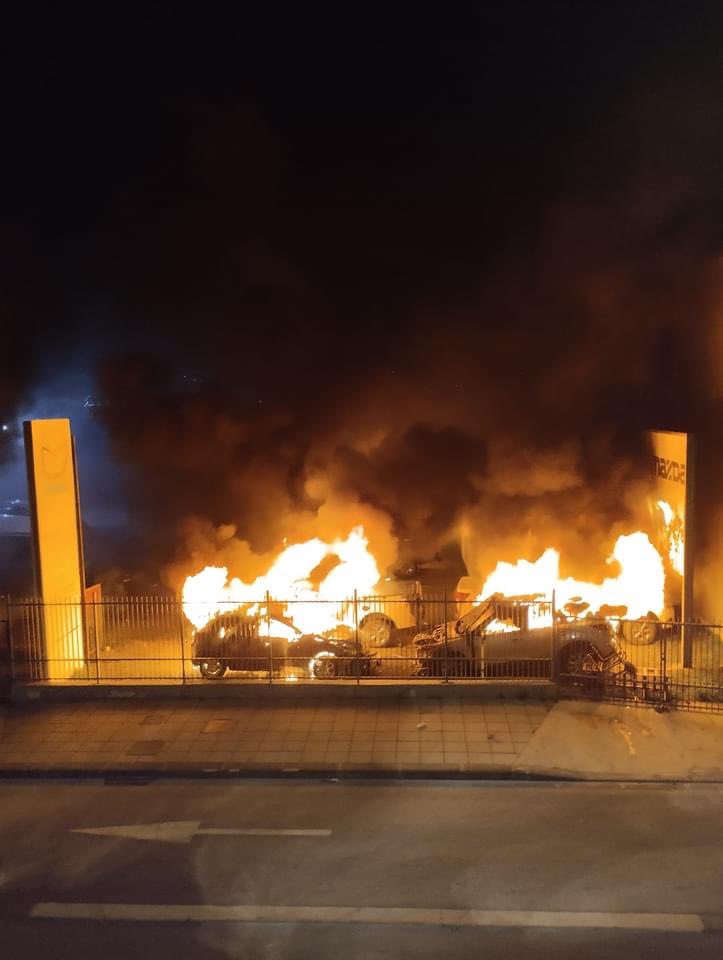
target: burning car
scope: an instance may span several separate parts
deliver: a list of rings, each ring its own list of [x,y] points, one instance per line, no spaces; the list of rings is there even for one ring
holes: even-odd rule
[[[472,608],[454,622],[438,625],[431,633],[421,634],[416,638],[419,665],[418,675],[423,677],[550,676],[553,657],[553,642],[557,653],[558,671],[564,679],[619,672],[635,676],[635,668],[625,658],[612,626],[604,619],[562,621],[553,628],[551,604],[534,602],[527,598],[507,598],[494,596]]]
[[[299,666],[316,679],[330,679],[371,675],[376,665],[368,655],[358,652],[355,643],[344,639],[302,633],[297,627],[287,621],[234,611],[217,615],[194,634],[191,660],[205,679],[221,679],[228,670],[250,672],[266,672],[271,668],[280,673],[289,666]]]

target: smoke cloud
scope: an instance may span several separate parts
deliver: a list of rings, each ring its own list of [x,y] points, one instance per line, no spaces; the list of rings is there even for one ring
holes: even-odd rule
[[[28,86],[28,100],[12,113],[7,142],[26,144],[26,158],[8,157],[7,181],[19,185],[4,227],[3,291],[7,310],[0,373],[0,405],[11,411],[50,355],[57,365],[67,342],[88,341],[99,354],[97,411],[124,475],[139,569],[164,570],[169,587],[202,563],[218,562],[244,578],[259,573],[287,539],[341,536],[363,522],[382,566],[430,556],[450,542],[462,542],[469,570],[482,573],[499,559],[532,558],[552,544],[578,576],[598,577],[617,533],[644,525],[648,467],[641,432],[652,427],[693,431],[700,439],[698,547],[708,568],[723,551],[721,245],[723,140],[720,5],[701,4],[696,14],[642,3],[620,21],[608,5],[529,4],[508,13],[495,7],[407,15],[392,8],[366,22],[341,5],[328,20],[290,9],[281,16],[262,10],[220,39],[202,16],[163,24],[161,43],[146,29],[99,17],[64,33]]]
[[[498,218],[500,250],[481,253],[469,239],[464,267],[435,266],[433,239],[422,231],[419,257],[396,256],[413,273],[391,279],[374,260],[374,246],[408,245],[413,235],[404,211],[344,211],[346,228],[323,202],[317,217],[343,244],[362,225],[344,265],[315,227],[310,227],[311,254],[246,251],[243,270],[226,272],[211,290],[204,320],[190,307],[179,324],[177,356],[191,348],[202,381],[189,388],[173,355],[110,356],[100,373],[107,422],[121,460],[137,466],[136,509],[145,510],[155,558],[168,566],[170,584],[207,562],[220,563],[245,579],[261,572],[286,540],[343,535],[362,522],[385,565],[403,556],[428,557],[450,540],[461,540],[469,572],[483,576],[499,559],[534,558],[551,544],[563,553],[563,572],[598,578],[617,534],[650,523],[645,511],[648,466],[642,432],[650,427],[693,429],[715,438],[721,394],[717,223],[708,202],[716,193],[712,156],[721,157],[720,109],[707,88],[676,88],[661,99],[651,91],[636,96],[624,115],[611,121],[568,157],[560,185],[527,210],[534,222],[517,241]],[[510,194],[509,215],[516,219],[524,214]],[[712,492],[703,485],[702,500],[708,510]]]

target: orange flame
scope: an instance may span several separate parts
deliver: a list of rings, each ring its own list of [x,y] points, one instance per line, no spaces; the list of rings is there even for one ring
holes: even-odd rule
[[[207,566],[196,575],[187,577],[182,590],[183,612],[198,630],[219,613],[242,609],[261,618],[260,635],[286,638],[292,643],[298,636],[293,627],[275,618],[269,627],[267,597],[285,604],[283,612],[303,634],[330,632],[341,624],[353,626],[353,613],[348,602],[356,591],[359,596],[372,596],[381,576],[362,526],[354,528],[346,538],[329,542],[316,538],[284,548],[265,574],[250,583],[229,577],[225,567]],[[536,561],[499,562],[484,584],[476,604],[496,594],[509,597],[534,596],[551,600],[554,592],[556,607],[570,615],[605,613],[605,608],[614,608],[617,614],[632,619],[661,614],[664,606],[665,571],[662,558],[645,533],[640,531],[618,537],[608,563],[617,563],[620,572],[597,583],[560,577],[560,553],[550,546]],[[312,575],[328,557],[336,562],[318,583],[311,584]],[[511,623],[496,619],[487,632],[509,632],[519,629]],[[539,627],[551,620],[551,610],[538,613]]]
[[[485,627],[485,633],[500,633],[519,632],[520,628],[509,621],[497,618],[493,618]]]
[[[259,577],[252,583],[245,583],[238,578],[228,579],[228,570],[223,567],[207,566],[196,575],[187,577],[182,590],[183,611],[190,621],[198,630],[221,611],[228,612],[250,606],[254,612],[261,612],[259,605],[264,604],[267,596],[286,602],[285,613],[303,633],[320,633],[333,629],[341,623],[351,623],[347,604],[339,602],[352,597],[355,591],[364,596],[371,595],[380,578],[376,560],[369,550],[363,527],[355,527],[346,538],[329,543],[317,538],[286,547],[275,560],[266,574]],[[315,588],[310,581],[310,576],[327,556],[338,561]]]
[[[663,515],[665,527],[665,533],[668,549],[669,560],[674,570],[682,576],[684,572],[685,552],[684,532],[682,519],[677,514],[671,505],[662,499],[656,502]]]
[[[534,562],[520,560],[515,563],[500,562],[487,579],[477,600],[479,602],[497,593],[507,596],[538,596],[551,599],[554,592],[557,609],[564,609],[568,604],[584,605],[585,612],[596,613],[605,607],[624,607],[628,618],[636,619],[651,613],[658,615],[663,611],[665,576],[662,559],[646,534],[640,531],[619,537],[608,562],[617,561],[621,573],[597,584],[559,576],[560,554],[550,547]]]

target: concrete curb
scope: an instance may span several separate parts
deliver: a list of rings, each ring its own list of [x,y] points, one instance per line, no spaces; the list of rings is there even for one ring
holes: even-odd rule
[[[469,780],[524,781],[574,780],[574,777],[553,777],[540,773],[530,774],[505,766],[488,765],[484,766],[460,765],[454,767],[411,765],[319,765],[284,767],[270,765],[194,764],[175,764],[144,765],[138,764],[123,766],[106,765],[75,767],[40,767],[28,764],[3,765],[0,769],[0,781],[24,779],[63,780],[73,779],[84,780],[106,780],[122,783],[145,782],[162,779],[226,780],[231,779],[266,779],[301,780],[314,779],[334,782],[344,780]]]
[[[456,680],[448,683],[434,681],[413,683],[366,681],[362,683],[328,681],[284,684],[280,683],[211,681],[185,684],[168,683],[148,684],[13,684],[10,703],[64,702],[154,700],[205,700],[226,699],[283,704],[335,700],[344,701],[376,699],[428,700],[468,699],[483,702],[498,700],[558,700],[558,686],[552,682],[484,681],[473,682]]]
[[[723,776],[702,776],[698,777],[694,775],[682,776],[637,776],[628,772],[583,771],[554,766],[547,768],[522,766],[518,771],[522,777],[535,780],[544,779],[556,781],[571,781],[593,783],[669,784],[723,784]]]
[[[722,785],[723,779],[709,778],[692,779],[677,777],[638,777],[602,773],[592,774],[560,769],[522,769],[499,766],[475,766],[461,765],[457,768],[407,765],[398,766],[344,765],[326,767],[319,765],[283,768],[276,766],[219,764],[203,766],[196,764],[137,765],[120,766],[44,767],[19,764],[0,766],[0,781],[39,780],[58,780],[103,781],[110,785],[115,784],[141,785],[159,780],[188,780],[212,782],[218,780],[320,780],[330,782],[358,780],[381,781],[410,781],[433,780],[478,781],[599,784],[633,784],[654,786],[687,785]]]

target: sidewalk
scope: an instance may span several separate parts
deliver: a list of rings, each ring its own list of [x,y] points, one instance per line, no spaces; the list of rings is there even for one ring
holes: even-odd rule
[[[136,774],[144,776],[279,775],[538,777],[627,780],[723,781],[723,716],[674,712],[659,714],[651,709],[580,701],[496,701],[478,702],[465,698],[412,702],[383,697],[352,701],[255,702],[251,701],[191,701],[38,703],[4,708],[0,713],[0,775],[91,775]]]
[[[44,703],[9,707],[0,716],[0,771],[5,773],[29,771],[71,772],[146,771],[183,774],[205,772],[411,772],[448,773],[509,772],[546,716],[551,704],[536,702],[475,702],[465,698],[414,702],[379,697],[354,702],[321,700],[291,703],[240,701],[189,701]]]

